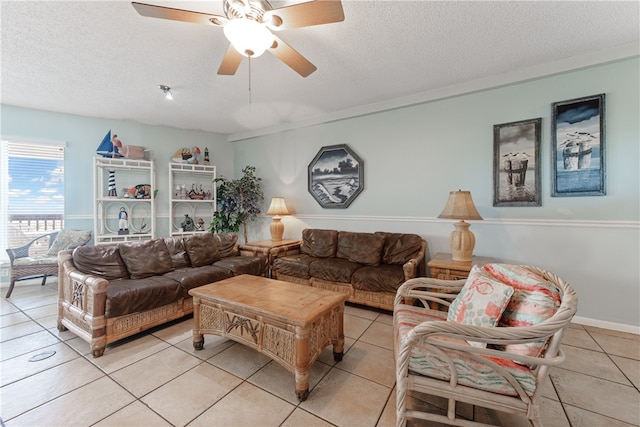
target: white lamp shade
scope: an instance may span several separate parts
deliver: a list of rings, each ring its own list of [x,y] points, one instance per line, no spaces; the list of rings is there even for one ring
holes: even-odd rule
[[[285,215],[289,215],[289,212],[287,208],[283,197],[273,197],[269,208],[266,215],[272,215],[276,216]]]
[[[249,57],[257,57],[263,54],[265,50],[273,44],[274,38],[270,31],[263,25],[253,20],[245,18],[239,18],[231,20],[224,25],[224,34],[238,52],[243,55]]]

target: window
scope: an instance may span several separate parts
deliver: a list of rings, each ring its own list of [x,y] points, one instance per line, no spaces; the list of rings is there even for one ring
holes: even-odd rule
[[[60,144],[5,141],[3,139],[0,154],[0,191],[1,195],[0,230],[0,249],[19,246],[42,234],[62,229],[64,219],[64,146]],[[5,251],[1,250],[3,260],[7,259]]]

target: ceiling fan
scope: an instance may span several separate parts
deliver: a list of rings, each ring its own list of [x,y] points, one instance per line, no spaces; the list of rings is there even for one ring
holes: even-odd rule
[[[274,9],[267,0],[223,0],[224,16],[134,2],[132,4],[139,14],[143,16],[223,27],[224,33],[230,43],[217,73],[221,75],[234,75],[244,57],[252,58],[260,56],[266,49],[303,77],[307,77],[317,69],[313,64],[273,33],[282,30],[344,21],[344,14],[340,0],[315,0]]]

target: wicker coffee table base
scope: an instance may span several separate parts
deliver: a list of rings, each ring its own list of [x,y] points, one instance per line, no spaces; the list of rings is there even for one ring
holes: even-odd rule
[[[296,395],[299,401],[305,401],[309,394],[309,375],[311,367],[319,355],[329,344],[333,344],[333,358],[338,362],[342,360],[344,348],[343,318],[344,312],[344,299],[339,294],[334,304],[326,305],[319,315],[310,321],[302,323],[298,320],[288,319],[276,312],[272,313],[235,303],[216,300],[203,295],[198,295],[192,290],[194,306],[193,346],[197,350],[204,348],[204,334],[215,334],[243,344],[269,357],[294,374]],[[300,292],[304,292],[308,288],[300,288]],[[295,287],[299,285],[287,284]]]

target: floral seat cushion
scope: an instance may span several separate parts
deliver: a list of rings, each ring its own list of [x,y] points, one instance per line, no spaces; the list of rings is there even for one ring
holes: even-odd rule
[[[456,369],[459,384],[487,391],[513,396],[517,396],[517,392],[507,379],[499,374],[490,366],[491,361],[503,367],[508,374],[512,376],[529,395],[533,394],[536,385],[535,376],[529,368],[509,360],[484,356],[480,356],[481,359],[487,359],[486,363],[471,358],[454,350],[444,350],[445,354],[450,357]],[[409,370],[414,373],[442,380],[449,381],[451,377],[446,357],[431,349],[427,343],[420,343],[413,348],[409,363]],[[430,321],[446,321],[447,313],[400,304],[395,307],[394,314],[394,320],[399,340],[404,340],[411,329],[423,322]],[[466,341],[443,337],[438,339],[452,341],[463,346],[471,346]]]

